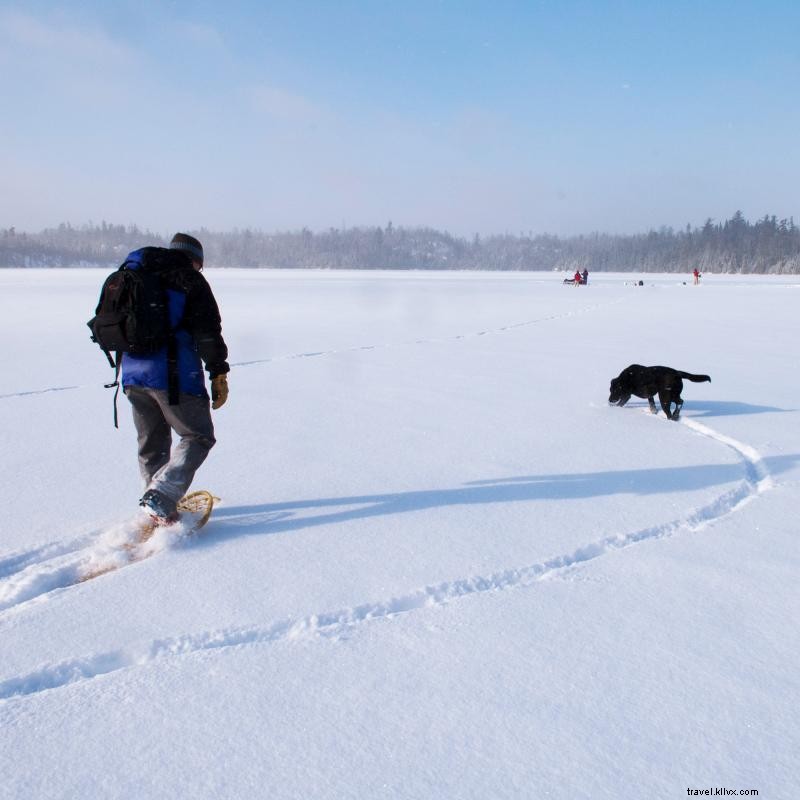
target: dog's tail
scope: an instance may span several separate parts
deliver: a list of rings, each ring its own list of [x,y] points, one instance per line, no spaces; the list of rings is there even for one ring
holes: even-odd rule
[[[692,374],[681,371],[678,371],[678,375],[682,378],[689,380],[693,382],[711,382],[711,379],[709,375],[701,374]]]

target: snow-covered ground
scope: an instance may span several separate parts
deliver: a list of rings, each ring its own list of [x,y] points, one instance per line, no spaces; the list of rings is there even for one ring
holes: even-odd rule
[[[679,798],[699,789],[757,790],[761,798],[795,798],[800,790],[799,461],[797,321],[800,277],[705,276],[697,288],[680,276],[591,275],[589,287],[564,287],[558,274],[207,270],[221,306],[232,364],[230,400],[215,416],[218,444],[195,482],[223,499],[208,526],[196,538],[160,537],[151,558],[127,565],[121,555],[140,490],[128,401],[120,397],[120,431],[113,429],[109,368],[85,329],[105,273],[91,270],[0,270],[0,473],[6,501],[0,531],[0,796],[11,798],[545,798]],[[712,375],[712,383],[685,384],[683,420],[673,424],[635,398],[623,409],[607,406],[609,379],[633,361]],[[80,583],[87,570],[116,556],[119,569]]]

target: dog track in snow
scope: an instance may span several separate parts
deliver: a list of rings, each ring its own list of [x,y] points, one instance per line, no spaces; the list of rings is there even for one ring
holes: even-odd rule
[[[774,488],[774,482],[767,469],[761,456],[756,449],[718,432],[695,420],[681,418],[682,423],[699,434],[714,440],[734,450],[741,458],[745,466],[748,483],[751,487],[753,495]]]
[[[139,648],[133,647],[66,660],[42,667],[30,673],[0,681],[0,701],[28,696],[82,682],[133,667],[149,665],[165,658],[226,649],[320,637],[336,638],[365,622],[388,619],[417,610],[442,606],[466,597],[532,585],[569,568],[579,567],[610,553],[626,549],[642,542],[667,538],[681,531],[696,532],[736,511],[745,503],[775,485],[759,453],[753,448],[693,420],[682,420],[683,424],[697,434],[710,438],[735,451],[745,464],[745,479],[741,484],[684,517],[629,533],[610,536],[582,546],[570,553],[557,556],[525,567],[426,586],[390,599],[263,626],[225,629],[156,640]]]

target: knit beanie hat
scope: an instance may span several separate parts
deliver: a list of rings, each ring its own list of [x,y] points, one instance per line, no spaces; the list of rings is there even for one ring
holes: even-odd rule
[[[170,244],[170,249],[182,250],[192,257],[192,259],[197,261],[202,265],[204,256],[202,244],[196,238],[184,233],[176,233],[173,237]]]

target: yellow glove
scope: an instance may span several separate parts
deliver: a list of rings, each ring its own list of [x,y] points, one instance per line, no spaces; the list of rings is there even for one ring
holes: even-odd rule
[[[227,399],[229,391],[226,374],[222,374],[215,377],[211,380],[211,386],[212,408],[215,410],[223,406]]]

